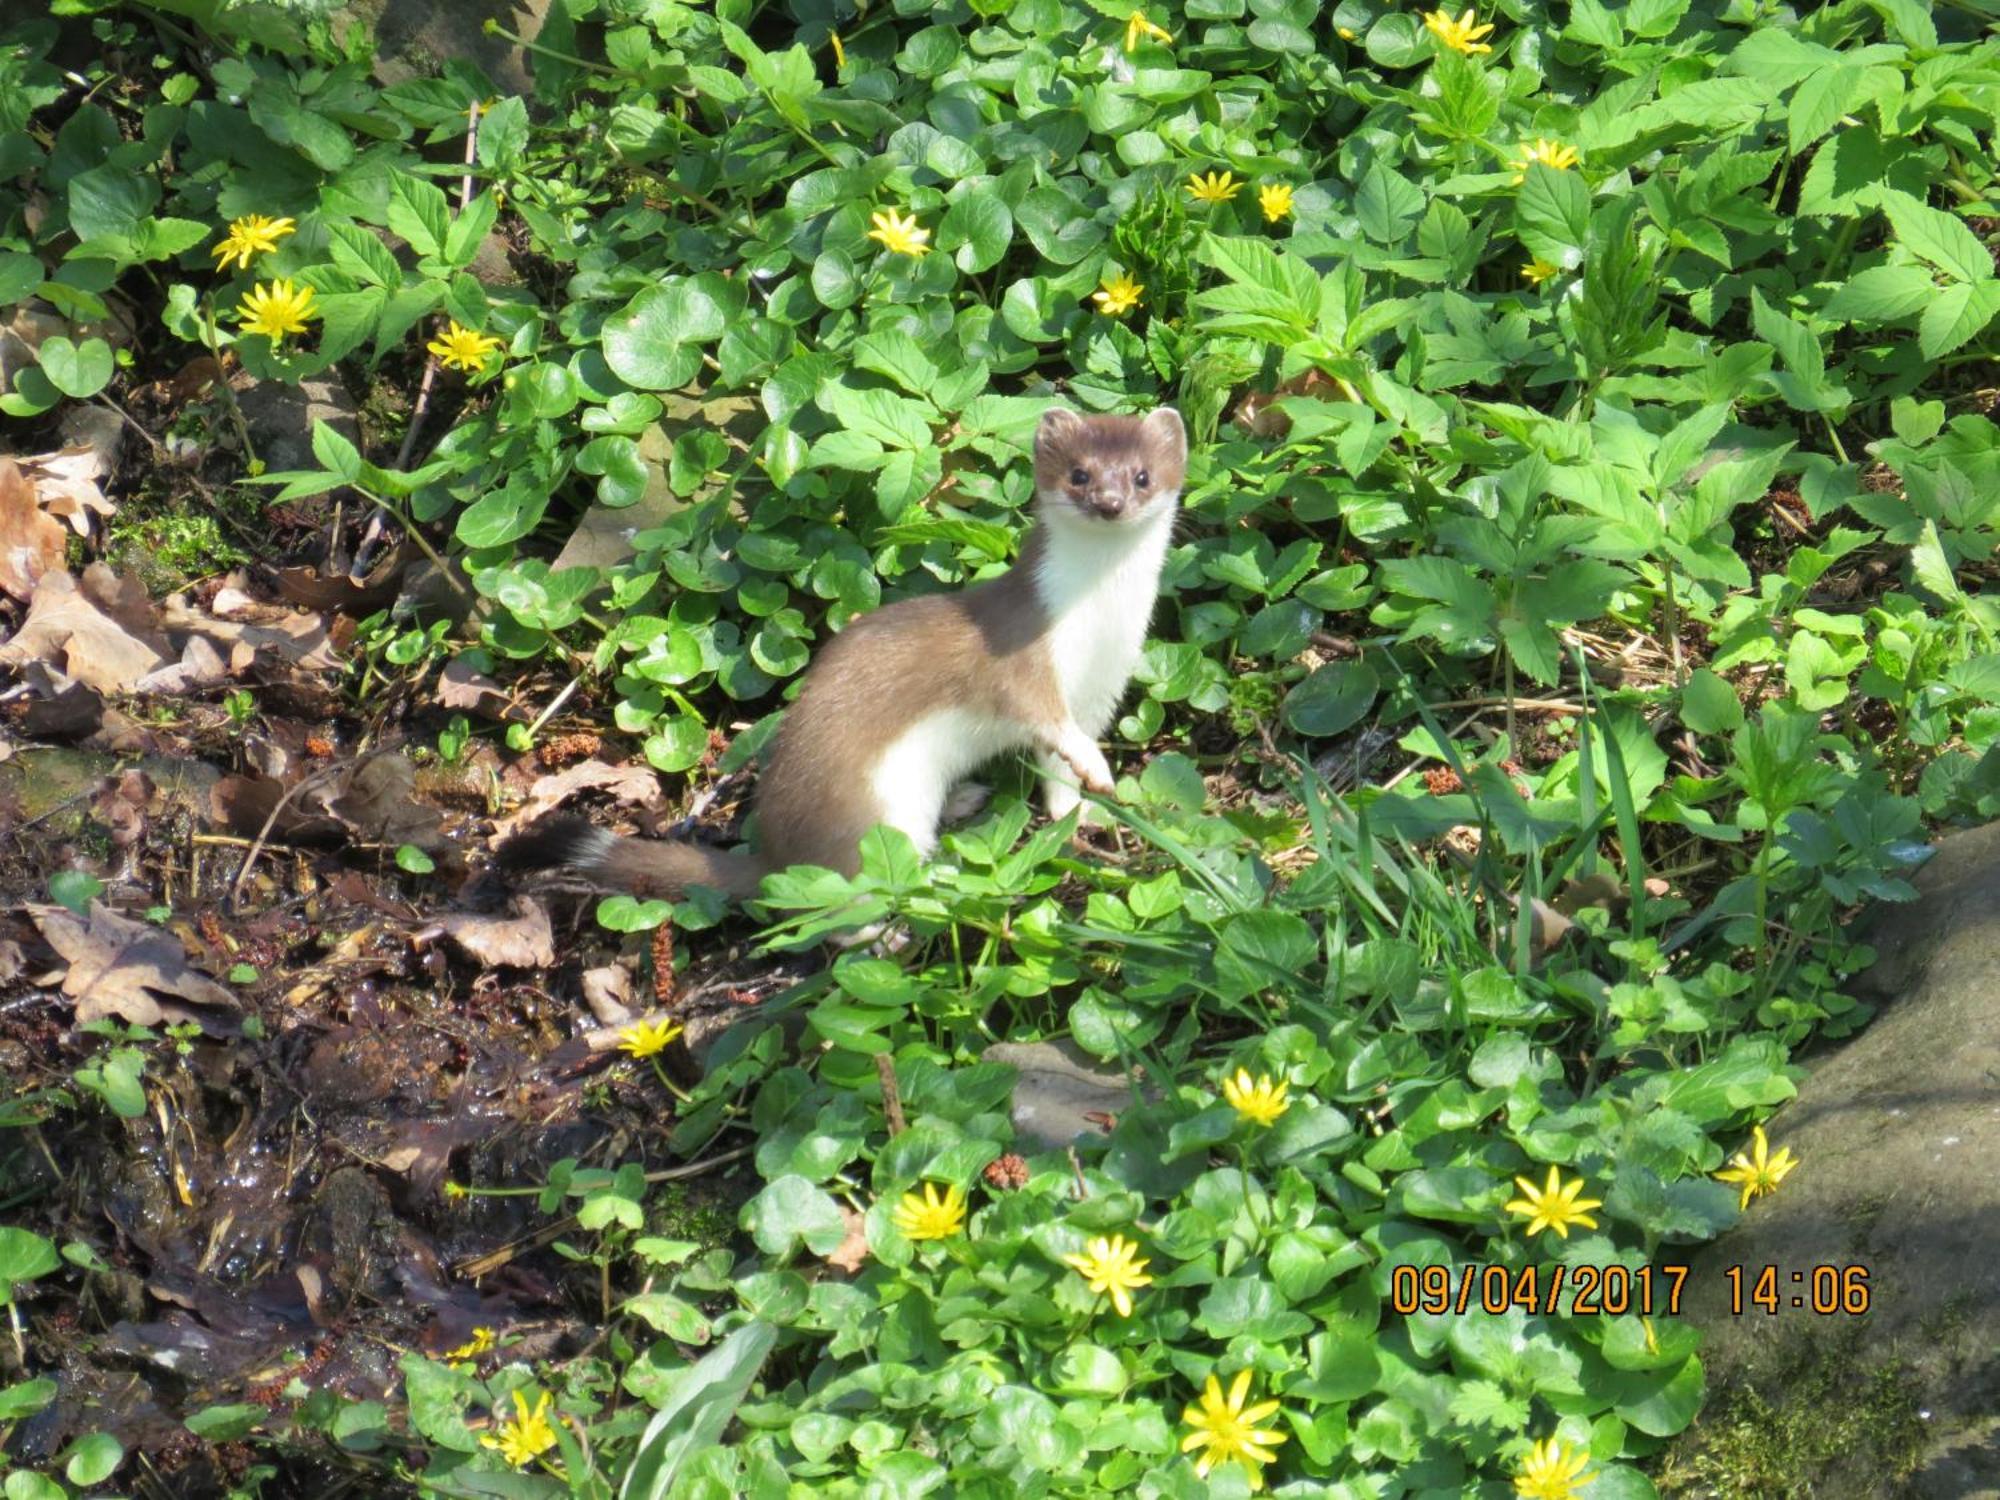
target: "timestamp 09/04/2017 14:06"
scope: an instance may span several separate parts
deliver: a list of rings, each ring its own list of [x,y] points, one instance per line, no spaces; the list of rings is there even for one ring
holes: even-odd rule
[[[1469,1262],[1464,1265],[1397,1265],[1390,1272],[1390,1302],[1395,1313],[1540,1312],[1557,1311],[1574,1315],[1678,1315],[1690,1270],[1688,1266],[1639,1267],[1549,1264],[1514,1267]],[[1870,1270],[1864,1265],[1817,1264],[1789,1271],[1776,1265],[1738,1265],[1723,1267],[1731,1314],[1794,1310],[1824,1316],[1861,1316],[1870,1311]]]

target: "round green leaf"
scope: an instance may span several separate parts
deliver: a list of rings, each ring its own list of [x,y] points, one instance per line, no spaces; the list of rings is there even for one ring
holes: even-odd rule
[[[952,203],[940,223],[938,233],[938,250],[952,253],[955,263],[963,273],[983,272],[999,262],[1006,254],[1013,232],[1013,216],[995,189],[989,186],[965,192]]]
[[[688,384],[701,369],[699,343],[721,338],[729,316],[712,292],[698,278],[675,280],[641,290],[626,307],[606,320],[600,335],[606,362],[618,377],[634,387],[644,390],[674,389]]]
[[[38,352],[41,368],[51,383],[62,393],[76,399],[83,399],[95,394],[108,384],[113,371],[113,356],[109,345],[102,339],[87,339],[80,346],[65,336],[55,336],[45,339]]]
[[[1363,661],[1324,664],[1292,689],[1283,704],[1282,715],[1287,726],[1305,736],[1321,738],[1337,735],[1360,721],[1374,701],[1380,686],[1374,671]]]
[[[7,1300],[4,1295],[11,1284],[34,1280],[58,1268],[60,1260],[56,1247],[51,1241],[31,1231],[8,1226],[0,1228],[0,1300]]]
[[[96,1485],[109,1478],[122,1461],[124,1450],[119,1441],[109,1433],[94,1432],[81,1439],[70,1452],[65,1468],[66,1477],[74,1484],[87,1487]]]

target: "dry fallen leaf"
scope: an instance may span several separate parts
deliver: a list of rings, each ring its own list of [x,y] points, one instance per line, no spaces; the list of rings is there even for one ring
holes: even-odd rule
[[[92,901],[87,921],[61,906],[31,905],[26,909],[43,936],[69,964],[61,989],[74,1002],[78,1025],[113,1015],[133,1024],[150,1026],[169,1021],[193,1021],[215,1030],[218,1011],[235,1013],[239,1002],[228,989],[190,966],[180,945],[168,932],[120,915]]]
[[[12,460],[0,459],[0,589],[24,602],[33,597],[39,579],[63,570],[66,542],[63,526],[40,507],[37,486]]]
[[[179,661],[164,666],[148,674],[138,682],[137,689],[142,692],[175,695],[184,694],[221,683],[228,678],[228,667],[211,642],[204,636],[192,635],[186,641]]]
[[[160,610],[165,627],[175,635],[196,634],[206,637],[227,657],[232,672],[242,673],[255,664],[260,653],[307,670],[333,670],[342,665],[329,640],[327,623],[319,616],[253,601],[237,590],[225,589],[216,594],[213,613],[197,610],[181,595],[170,596]]]
[[[46,661],[100,693],[129,693],[143,677],[165,663],[165,653],[147,636],[137,635],[101,607],[67,572],[57,571],[43,575],[35,587],[26,618],[12,639],[0,646],[0,661],[21,669],[33,661]]]
[[[552,927],[546,909],[531,897],[518,897],[511,903],[509,916],[491,916],[472,913],[453,913],[442,916],[419,938],[440,932],[450,937],[468,956],[485,965],[530,968],[547,967],[555,962]]]
[[[582,995],[594,1018],[600,1026],[615,1027],[628,1025],[631,1021],[632,975],[623,965],[613,964],[584,971],[581,977]]]
[[[843,1241],[824,1258],[828,1265],[851,1274],[860,1274],[870,1257],[863,1215],[843,1204],[838,1206],[845,1230]]]
[[[518,704],[493,680],[479,673],[463,657],[452,660],[441,672],[437,693],[437,701],[443,708],[472,713],[491,720],[528,722],[533,716],[525,706]]]
[[[647,765],[636,763],[614,766],[593,758],[579,763],[560,772],[538,778],[530,788],[523,806],[509,816],[495,822],[494,843],[499,843],[514,831],[524,828],[564,803],[574,793],[585,790],[607,790],[620,801],[649,808],[660,808],[666,803],[656,774]]]
[[[49,515],[64,519],[78,536],[89,536],[93,516],[107,517],[116,514],[116,506],[104,495],[100,482],[109,471],[111,457],[115,457],[119,418],[113,413],[104,413],[112,425],[109,453],[99,441],[76,444],[45,454],[20,460],[23,468],[35,484],[42,509]]]

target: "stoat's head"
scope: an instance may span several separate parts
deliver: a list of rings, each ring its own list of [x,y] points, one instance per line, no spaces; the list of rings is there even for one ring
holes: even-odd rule
[[[1142,417],[1100,415],[1084,416],[1063,408],[1052,408],[1042,416],[1034,444],[1036,492],[1046,518],[1056,521],[1075,519],[1102,526],[1134,525],[1174,509],[1184,480],[1187,452],[1185,429],[1177,410],[1163,406]]]

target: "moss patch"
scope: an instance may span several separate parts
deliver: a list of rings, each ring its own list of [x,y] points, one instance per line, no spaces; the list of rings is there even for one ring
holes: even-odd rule
[[[1801,1500],[1829,1494],[1883,1495],[1916,1471],[1932,1434],[1919,1411],[1919,1401],[1905,1361],[1889,1360],[1865,1370],[1848,1363],[1839,1349],[1816,1350],[1810,1365],[1770,1381],[1766,1388],[1784,1392],[1777,1406],[1748,1381],[1717,1393],[1699,1422],[1666,1455],[1655,1478],[1661,1495],[1699,1495],[1719,1500]]]

